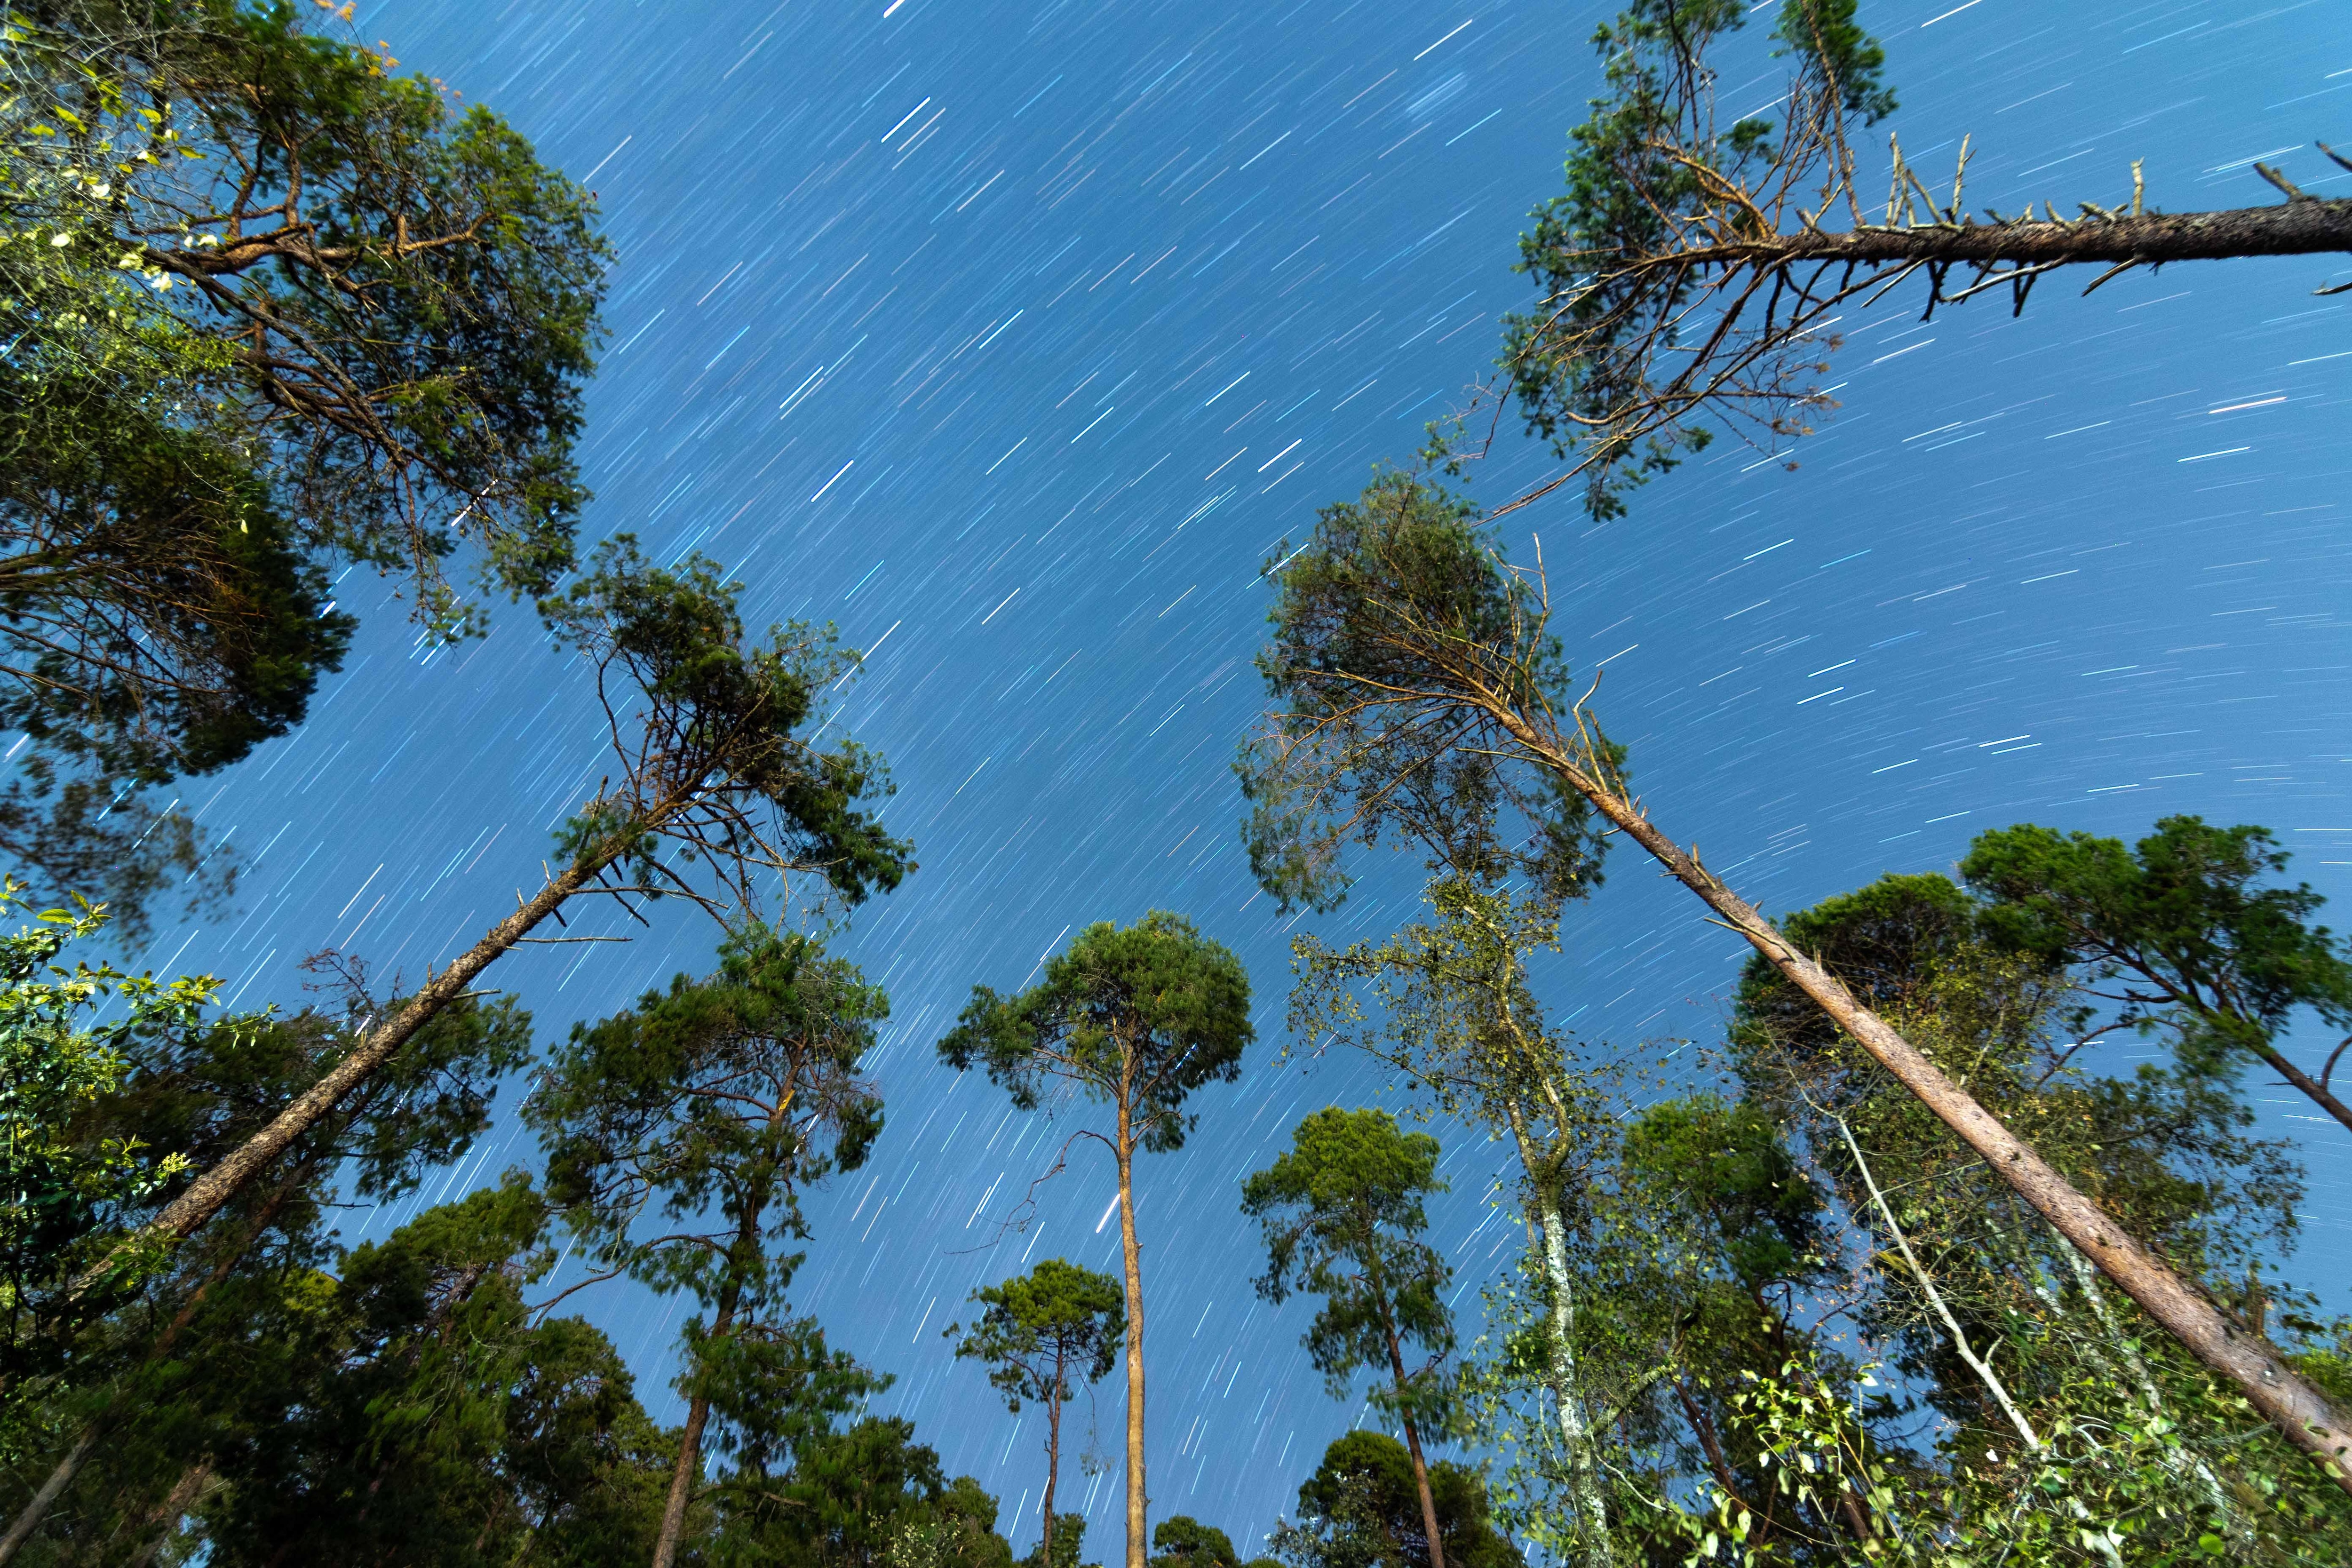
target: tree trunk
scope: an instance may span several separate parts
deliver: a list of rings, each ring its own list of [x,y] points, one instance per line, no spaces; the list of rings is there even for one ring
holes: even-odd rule
[[[1133,1215],[1131,1109],[1123,1091],[1118,1110],[1118,1142],[1116,1147],[1127,1317],[1126,1335],[1128,1405],[1126,1429],[1126,1568],[1147,1568],[1147,1509],[1144,1448],[1145,1384],[1142,1357],[1143,1304],[1139,1269],[1139,1254]]]
[[[1381,1296],[1385,1329],[1395,1386],[1400,1401],[1400,1416],[1427,1535],[1430,1568],[1444,1568],[1440,1527],[1422,1445],[1415,1422],[1403,1413],[1409,1388],[1398,1336],[1384,1290]]]
[[[75,1280],[69,1297],[77,1300],[101,1283],[137,1249],[176,1242],[194,1233],[293,1142],[380,1068],[426,1023],[464,993],[469,983],[594,878],[616,855],[601,854],[560,873],[422,989],[394,1017],[368,1034],[352,1051],[269,1123],[194,1183],[148,1223]]]
[[[1042,1568],[1055,1568],[1053,1547],[1055,1510],[1058,1475],[1059,1426],[1061,1415],[1060,1391],[1062,1369],[1057,1356],[1055,1386],[1049,1393],[1048,1405],[1049,1435],[1048,1443],[1049,1468],[1044,1494],[1041,1557]]]
[[[2136,262],[2148,266],[2191,260],[2338,253],[2352,250],[2352,200],[2303,198],[2270,206],[2172,215],[2151,213],[2056,221],[1908,225],[1786,233],[1765,238],[1696,247],[1675,254],[1675,264],[1774,267],[1799,264],[2009,263],[2024,266]]]
[[[710,1405],[707,1395],[698,1394],[691,1401],[682,1436],[680,1451],[667,1495],[651,1568],[672,1568],[681,1540],[685,1519],[699,1470],[700,1445]]]
[[[169,1541],[179,1519],[196,1500],[214,1473],[210,1459],[203,1459],[191,1466],[183,1475],[152,1518],[160,1521],[161,1527],[129,1562],[128,1568],[148,1568]]]
[[[1568,1464],[1572,1501],[1586,1532],[1584,1559],[1595,1568],[1615,1568],[1616,1556],[1609,1531],[1606,1503],[1597,1482],[1592,1435],[1587,1426],[1572,1345],[1574,1288],[1568,1267],[1564,1219],[1558,1194],[1558,1180],[1537,1153],[1522,1110],[1516,1100],[1507,1103],[1511,1124],[1530,1187],[1529,1209],[1534,1215],[1547,1296],[1546,1344],[1549,1378]]]
[[[11,1559],[38,1526],[55,1502],[71,1482],[95,1446],[101,1431],[95,1422],[83,1431],[75,1446],[58,1464],[21,1512],[5,1537],[0,1537],[0,1563]]]
[[[2171,1268],[2138,1244],[1917,1048],[1865,1006],[1818,963],[1795,950],[1762,915],[1661,832],[1633,802],[1584,772],[1565,751],[1500,700],[1480,703],[1536,760],[1552,771],[1701,899],[1955,1132],[2059,1232],[2201,1362],[2231,1381],[2281,1433],[2316,1459],[2341,1489],[2352,1493],[2352,1425],[2320,1391],[2296,1373],[2265,1338],[2241,1331]]]
[[[682,1432],[680,1451],[665,1506],[651,1568],[672,1568],[682,1537],[685,1520],[700,1470],[700,1448],[711,1403],[706,1394],[691,1396],[687,1421]],[[709,1340],[721,1339],[730,1333],[741,1300],[740,1273],[731,1273],[722,1289]],[[758,1196],[746,1204],[738,1228],[737,1251],[739,1255],[757,1246],[760,1224],[764,1212],[766,1189],[761,1188]],[[771,1128],[782,1118],[781,1110],[771,1117]]]

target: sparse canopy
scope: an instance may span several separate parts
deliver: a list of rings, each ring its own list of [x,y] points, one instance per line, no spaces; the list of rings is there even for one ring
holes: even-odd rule
[[[1351,879],[1340,860],[1349,840],[1376,844],[1384,834],[1419,841],[1435,868],[1489,880],[1521,875],[1555,902],[1586,889],[1597,879],[1602,846],[1589,805],[1553,772],[1530,767],[1497,712],[1526,712],[1571,723],[1583,717],[1567,689],[1569,671],[1559,643],[1543,626],[1547,606],[1539,587],[1507,566],[1471,504],[1412,473],[1381,475],[1354,501],[1324,508],[1309,541],[1266,568],[1277,589],[1269,643],[1257,660],[1276,710],[1236,763],[1251,813],[1243,827],[1255,875],[1285,906],[1329,910],[1345,899]],[[1622,754],[1593,731],[1585,736],[1600,766],[1614,771]]]
[[[1305,1339],[1313,1363],[1330,1383],[1335,1397],[1346,1397],[1353,1377],[1366,1368],[1387,1369],[1402,1344],[1417,1344],[1435,1363],[1450,1352],[1454,1336],[1442,1294],[1453,1273],[1440,1254],[1419,1238],[1426,1227],[1425,1199],[1447,1187],[1435,1174],[1440,1145],[1427,1133],[1405,1132],[1385,1110],[1329,1108],[1308,1116],[1295,1130],[1292,1148],[1243,1183],[1243,1213],[1259,1221],[1267,1250],[1267,1269],[1255,1283],[1260,1295],[1276,1305],[1301,1291],[1325,1299]],[[1374,1391],[1373,1402],[1423,1426],[1442,1413],[1444,1385],[1423,1366],[1402,1386]]]
[[[1112,1277],[1052,1258],[1022,1276],[973,1291],[971,1300],[984,1308],[980,1321],[967,1330],[959,1326],[949,1329],[958,1358],[977,1359],[990,1365],[990,1383],[1004,1396],[1009,1412],[1018,1415],[1025,1404],[1066,1403],[1076,1392],[1070,1379],[1090,1384],[1107,1375],[1116,1363],[1124,1319],[1118,1282]]]
[[[1443,1568],[1442,1528],[1428,1471],[1423,1437],[1442,1431],[1452,1389],[1437,1369],[1454,1347],[1451,1314],[1443,1298],[1452,1271],[1441,1254],[1423,1241],[1426,1197],[1445,1188],[1435,1173],[1440,1146],[1429,1134],[1403,1132],[1384,1110],[1328,1108],[1305,1119],[1295,1131],[1292,1149],[1244,1182],[1243,1212],[1260,1222],[1268,1255],[1267,1271],[1255,1282],[1261,1297],[1278,1304],[1297,1289],[1320,1295],[1325,1302],[1303,1340],[1333,1397],[1346,1398],[1357,1373],[1368,1368],[1389,1374],[1370,1402],[1395,1417],[1402,1427],[1433,1568]],[[1409,1343],[1428,1353],[1424,1364],[1408,1370],[1404,1352]]]
[[[990,1365],[990,1383],[1004,1396],[1010,1413],[1019,1415],[1024,1403],[1045,1405],[1047,1419],[1048,1475],[1041,1507],[1040,1560],[1055,1563],[1066,1554],[1055,1540],[1066,1518],[1055,1511],[1063,1408],[1079,1386],[1101,1380],[1115,1365],[1125,1324],[1120,1281],[1059,1258],[1048,1258],[1024,1275],[972,1291],[971,1300],[984,1308],[981,1320],[968,1330],[952,1324],[945,1335],[955,1342],[957,1357],[977,1359]]]
[[[1717,59],[1755,8],[1736,0],[1638,0],[1594,35],[1607,85],[1570,139],[1566,193],[1536,210],[1518,267],[1537,282],[1535,308],[1510,320],[1494,416],[1515,396],[1527,426],[1570,466],[1513,507],[1581,478],[1588,510],[1603,520],[1623,513],[1625,492],[1727,431],[1771,453],[1836,405],[1822,384],[1839,342],[1832,323],[1925,273],[1927,310],[2005,288],[2019,312],[2038,277],[2067,267],[2099,266],[2091,289],[2136,267],[2236,257],[2326,254],[2352,249],[2352,200],[2315,198],[2259,161],[2252,168],[2288,196],[2280,205],[2168,216],[2147,206],[2137,163],[2126,198],[2079,204],[2078,215],[1969,212],[1963,203],[1969,147],[1964,137],[1947,191],[1931,191],[1894,144],[1885,201],[1863,206],[1858,135],[1895,108],[1882,47],[1856,23],[1856,0],[1783,0],[1770,38],[1789,71],[1777,115],[1721,113]],[[1755,95],[1751,58],[1732,67],[1742,95]]]
[[[1185,1105],[1194,1089],[1238,1077],[1244,1049],[1254,1037],[1247,973],[1234,954],[1177,914],[1154,910],[1131,928],[1091,925],[1062,953],[1049,959],[1040,984],[1010,998],[977,985],[955,1028],[940,1043],[940,1059],[961,1071],[978,1066],[1024,1110],[1034,1110],[1061,1095],[1085,1096],[1110,1108],[1112,1131],[1081,1131],[1108,1147],[1116,1160],[1126,1310],[1126,1568],[1147,1568],[1144,1437],[1143,1292],[1132,1165],[1138,1149],[1164,1152],[1181,1147],[1196,1119]]]

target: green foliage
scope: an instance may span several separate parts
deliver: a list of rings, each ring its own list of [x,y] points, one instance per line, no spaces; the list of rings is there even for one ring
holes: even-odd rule
[[[800,733],[818,714],[820,694],[857,668],[858,657],[840,647],[831,627],[772,626],[765,644],[749,647],[738,607],[739,588],[699,555],[662,569],[646,563],[634,537],[623,533],[599,545],[582,577],[539,606],[555,638],[589,655],[629,776],[622,791],[601,795],[558,833],[558,850],[575,865],[609,857],[624,862],[646,895],[692,889],[660,852],[666,838],[681,863],[708,862],[742,910],[760,909],[758,886],[772,874],[815,870],[842,900],[855,905],[877,889],[893,889],[913,867],[907,842],[892,837],[862,803],[891,792],[881,759],[850,740],[820,752]],[[618,714],[638,700],[636,742],[624,742]]]
[[[1585,475],[1585,506],[1598,521],[1624,515],[1628,492],[1709,445],[1716,432],[1701,420],[1711,388],[1699,358],[1706,334],[1685,342],[1683,329],[1709,286],[1706,269],[1693,267],[1664,285],[1635,264],[1767,219],[1759,209],[1726,200],[1725,192],[1769,188],[1784,157],[1809,160],[1817,145],[1893,112],[1895,98],[1881,80],[1885,52],[1855,23],[1856,0],[1785,0],[1772,35],[1795,67],[1786,103],[1791,119],[1811,112],[1831,123],[1780,127],[1753,116],[1720,124],[1715,110],[1713,50],[1743,27],[1750,8],[1736,0],[1639,0],[1593,34],[1607,88],[1570,136],[1566,192],[1536,209],[1516,268],[1537,282],[1537,308],[1507,319],[1503,365],[1528,430]]]
[[[572,458],[609,249],[596,234],[592,201],[487,108],[457,110],[428,79],[394,77],[387,58],[310,30],[304,10],[280,0],[204,0],[148,14],[80,0],[11,17],[12,98],[0,127],[11,252],[83,248],[127,279],[57,328],[80,336],[92,358],[163,343],[202,377],[187,396],[203,421],[271,478],[316,548],[412,574],[419,611],[444,633],[477,626],[438,568],[462,536],[480,546],[488,580],[506,593],[542,593],[570,563],[572,521],[584,499]],[[37,334],[55,321],[47,311],[19,318]]]
[[[1019,1561],[1021,1568],[1100,1568],[1099,1564],[1082,1564],[1084,1537],[1088,1524],[1084,1514],[1057,1511],[1052,1512],[1050,1538],[1043,1529],[1042,1519],[1040,1541]]]
[[[1088,926],[1064,952],[1046,959],[1045,976],[1034,987],[1008,997],[981,984],[938,1050],[942,1061],[960,1071],[978,1066],[1024,1110],[1037,1110],[1056,1082],[1114,1105],[1141,1147],[1159,1152],[1180,1148],[1197,1118],[1182,1109],[1188,1095],[1208,1083],[1237,1079],[1244,1049],[1254,1039],[1246,972],[1228,949],[1200,935],[1189,919],[1154,910],[1127,929],[1103,921]]]
[[[1150,1568],[1241,1568],[1230,1538],[1222,1531],[1202,1523],[1187,1515],[1174,1515],[1166,1519],[1154,1528],[1151,1542],[1154,1553],[1150,1560]]]
[[[801,1188],[862,1163],[881,1124],[881,1098],[856,1071],[888,1007],[884,994],[813,938],[753,927],[726,939],[716,974],[698,982],[678,974],[667,991],[649,991],[634,1009],[575,1030],[543,1068],[524,1117],[546,1144],[549,1197],[596,1257],[664,1291],[685,1290],[707,1304],[730,1302],[750,1316],[778,1301],[800,1257],[778,1249],[806,1234],[797,1198]],[[639,1221],[658,1215],[658,1235],[642,1235]]]
[[[1283,906],[1330,910],[1345,900],[1351,879],[1339,860],[1349,839],[1375,845],[1384,833],[1421,842],[1434,869],[1488,881],[1522,877],[1555,903],[1596,886],[1603,844],[1587,804],[1549,771],[1512,765],[1513,742],[1471,699],[1486,695],[1557,715],[1572,710],[1566,662],[1535,586],[1507,566],[1471,504],[1411,473],[1380,475],[1356,501],[1323,508],[1311,538],[1294,552],[1286,542],[1264,573],[1276,586],[1270,640],[1257,662],[1276,711],[1269,730],[1246,744],[1236,765],[1251,811],[1243,827],[1255,877]],[[1595,761],[1613,771],[1622,752],[1595,738]]]
[[[2323,899],[2307,886],[2258,888],[2260,879],[2284,872],[2289,858],[2268,829],[2257,826],[2212,827],[2192,816],[2175,816],[2129,850],[2119,841],[2023,824],[1979,836],[1958,868],[1970,886],[1992,900],[1983,918],[1990,937],[2052,965],[2078,968],[2095,994],[2120,1004],[2121,1025],[2171,1033],[2185,1071],[2232,1079],[2247,1055],[2265,1052],[2296,1008],[2309,1006],[2337,1027],[2352,1026],[2352,972],[2326,928],[2310,923]],[[2098,990],[2119,979],[2121,992]]]
[[[1370,1404],[1405,1422],[1408,1430],[1433,1436],[1446,1417],[1451,1391],[1437,1369],[1454,1348],[1454,1333],[1444,1293],[1453,1273],[1441,1254],[1420,1238],[1426,1226],[1425,1197],[1447,1189],[1435,1173],[1440,1146],[1426,1133],[1404,1133],[1386,1111],[1329,1108],[1305,1118],[1294,1131],[1292,1149],[1243,1182],[1243,1212],[1260,1222],[1268,1255],[1267,1271],[1255,1283],[1260,1296],[1277,1305],[1297,1290],[1325,1299],[1303,1341],[1334,1398],[1347,1398],[1355,1375],[1369,1368],[1376,1374]],[[1406,1344],[1417,1345],[1430,1359],[1409,1373],[1402,1358]]]
[[[1275,1557],[1294,1568],[1427,1568],[1430,1559],[1427,1533],[1408,1455],[1398,1441],[1375,1432],[1353,1431],[1334,1441],[1298,1495],[1299,1521],[1280,1525],[1268,1540]],[[1493,1528],[1485,1483],[1475,1473],[1443,1461],[1429,1469],[1444,1562],[1468,1568],[1520,1568],[1522,1555]]]
[[[1074,1374],[1082,1384],[1097,1382],[1113,1369],[1127,1323],[1120,1281],[1059,1258],[1049,1258],[1023,1276],[973,1290],[971,1300],[984,1310],[971,1328],[950,1324],[943,1336],[955,1342],[957,1358],[974,1358],[990,1365],[990,1382],[1004,1398],[1010,1413],[1020,1415],[1024,1402],[1043,1405],[1046,1411],[1048,1473],[1042,1508],[1052,1527],[1043,1532],[1037,1553],[1076,1562],[1076,1532],[1066,1546],[1054,1534],[1065,1516],[1054,1510],[1060,1457],[1063,1406],[1075,1394]]]
[[[68,0],[9,13],[0,50],[0,721],[31,742],[0,799],[0,848],[58,891],[102,889],[134,936],[154,896],[184,885],[199,900],[228,891],[235,868],[160,792],[174,779],[215,771],[301,721],[320,672],[339,668],[354,623],[330,601],[324,568],[348,559],[402,574],[433,636],[479,632],[481,611],[444,578],[443,563],[469,539],[494,590],[542,593],[569,567],[581,489],[572,457],[606,255],[588,199],[486,109],[456,111],[430,82],[391,77],[384,58],[315,33],[284,0],[195,0],[158,7]]]
[[[119,1092],[145,1041],[194,1029],[218,984],[209,977],[183,978],[164,984],[80,961],[68,969],[57,961],[68,943],[93,936],[105,923],[102,907],[48,910],[0,940],[0,1323],[6,1331],[0,1359],[0,1398],[14,1403],[26,1374],[56,1363],[62,1287],[121,1233],[124,1218],[188,1168],[184,1152],[152,1153],[136,1136],[80,1136],[96,1103]],[[0,891],[0,911],[26,909],[22,885],[10,879]],[[142,1256],[115,1285],[127,1288],[163,1260]],[[112,996],[125,1004],[121,1016],[103,1023],[91,1016]]]
[[[605,1553],[651,1546],[641,1468],[660,1442],[634,1399],[629,1373],[603,1335],[576,1320],[535,1321],[520,1292],[553,1258],[542,1241],[545,1208],[529,1184],[512,1176],[502,1185],[426,1212],[383,1241],[352,1250],[334,1275],[304,1269],[257,1277],[236,1302],[253,1334],[195,1337],[196,1365],[220,1381],[205,1396],[215,1418],[182,1437],[205,1445],[152,1456],[209,1469],[208,1490],[191,1506],[211,1561],[238,1564],[360,1554],[379,1560],[485,1564],[504,1562],[529,1539],[558,1563],[609,1562]]]
[[[1055,1405],[1073,1397],[1072,1374],[1087,1383],[1098,1381],[1115,1366],[1125,1321],[1120,1284],[1110,1277],[1059,1258],[1040,1261],[1028,1274],[973,1290],[970,1300],[984,1308],[981,1319],[968,1330],[952,1324],[944,1334],[954,1341],[956,1356],[979,1360],[990,1365],[990,1383],[1004,1396],[1009,1412],[1019,1415],[1024,1402]]]

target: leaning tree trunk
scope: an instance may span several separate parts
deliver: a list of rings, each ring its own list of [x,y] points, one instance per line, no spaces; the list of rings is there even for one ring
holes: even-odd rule
[[[1132,1190],[1133,1142],[1130,1108],[1123,1092],[1118,1108],[1116,1148],[1127,1318],[1126,1333],[1128,1405],[1126,1428],[1126,1568],[1148,1568],[1144,1442],[1145,1384],[1142,1358],[1143,1310],[1139,1247],[1133,1216]]]
[[[79,1300],[142,1250],[172,1245],[193,1234],[299,1137],[393,1057],[425,1024],[463,994],[470,983],[620,856],[618,847],[582,859],[547,882],[541,892],[495,926],[442,973],[435,976],[391,1019],[366,1034],[355,1048],[268,1124],[205,1173],[145,1225],[74,1281],[69,1296]]]
[[[1592,805],[1614,826],[1633,838],[1816,1004],[2104,1273],[2206,1365],[2228,1379],[2284,1436],[2315,1459],[2342,1489],[2352,1493],[2352,1424],[2325,1394],[2294,1372],[2265,1337],[2241,1331],[2168,1265],[2140,1245],[1916,1047],[1868,1008],[1819,963],[1797,951],[1759,912],[1656,827],[1634,803],[1586,771],[1556,736],[1543,733],[1500,695],[1486,689],[1472,699],[1530,755]]]

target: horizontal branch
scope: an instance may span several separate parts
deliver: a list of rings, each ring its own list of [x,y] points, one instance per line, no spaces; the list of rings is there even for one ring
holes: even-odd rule
[[[1644,260],[1648,266],[1770,268],[1803,263],[2027,265],[2136,262],[2144,265],[2237,258],[2352,252],[2352,199],[2304,199],[2279,205],[2185,214],[2128,214],[2063,220],[1940,223],[1862,227],[1843,231],[1802,231],[1728,244],[1700,246]]]

